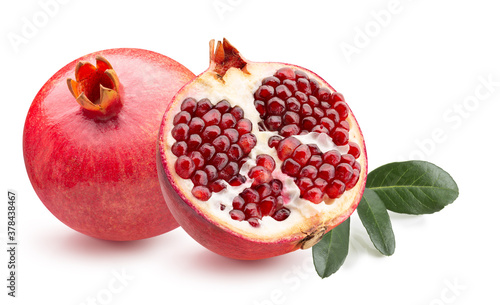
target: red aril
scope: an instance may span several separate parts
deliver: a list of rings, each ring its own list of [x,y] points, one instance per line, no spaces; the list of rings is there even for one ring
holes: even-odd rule
[[[195,75],[176,61],[157,53],[138,49],[110,49],[86,55],[70,63],[57,72],[39,91],[32,104],[26,118],[23,140],[24,159],[29,178],[37,194],[46,207],[61,221],[70,227],[89,236],[110,240],[135,240],[151,237],[170,231],[178,226],[165,204],[158,180],[155,162],[157,131],[163,113],[170,103],[175,93]],[[177,156],[184,157],[196,144],[196,138],[189,142],[179,142],[172,150]],[[178,126],[192,120],[187,111],[175,117]],[[177,126],[179,139],[184,139],[187,134],[185,129]],[[186,164],[191,164],[194,160],[188,159]]]
[[[240,259],[259,259],[279,255],[301,248],[311,247],[327,232],[348,218],[358,205],[364,189],[367,172],[366,151],[361,131],[344,97],[313,72],[297,66],[280,63],[256,63],[244,59],[234,47],[225,40],[215,47],[211,41],[211,63],[209,69],[182,88],[175,97],[171,108],[165,113],[159,133],[158,169],[164,196],[175,218],[190,235],[205,247],[224,256]],[[225,189],[214,190],[207,196],[200,196],[188,168],[175,166],[183,157],[178,156],[184,138],[200,134],[205,163],[218,169],[214,174],[224,185]],[[191,123],[176,119],[182,110],[188,111],[192,121],[209,115],[211,122],[219,122],[202,129],[184,128]],[[228,150],[226,141],[214,140],[220,135],[232,134]],[[230,161],[236,162],[229,174],[221,169]],[[219,146],[215,156],[208,152],[207,146]],[[216,104],[225,103],[224,111],[217,109]]]

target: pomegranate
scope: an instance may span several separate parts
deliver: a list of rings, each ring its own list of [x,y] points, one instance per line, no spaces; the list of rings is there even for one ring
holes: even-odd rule
[[[344,97],[313,72],[294,65],[279,63],[258,63],[247,60],[225,39],[216,45],[210,42],[210,68],[179,90],[163,118],[159,135],[157,161],[163,194],[172,213],[181,226],[198,242],[212,251],[231,258],[250,260],[276,256],[301,248],[308,248],[318,242],[325,233],[348,218],[357,206],[363,193],[367,174],[367,158],[362,133]]]
[[[77,231],[96,238],[121,241],[143,239],[167,232],[179,226],[165,204],[161,191],[156,170],[155,156],[157,133],[161,118],[176,92],[195,75],[179,63],[163,55],[146,50],[121,48],[106,50],[86,55],[68,64],[51,77],[37,94],[28,112],[24,128],[23,145],[25,164],[29,178],[37,194],[46,207],[62,222]]]

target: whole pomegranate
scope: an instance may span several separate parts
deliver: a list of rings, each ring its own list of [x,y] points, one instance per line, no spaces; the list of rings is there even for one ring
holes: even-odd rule
[[[211,54],[209,69],[182,88],[165,114],[160,129],[158,145],[158,170],[165,199],[176,220],[193,238],[208,249],[225,256],[238,259],[261,259],[286,253],[301,248],[308,248],[318,242],[325,233],[348,218],[357,206],[363,194],[367,172],[367,159],[362,133],[344,97],[313,72],[294,65],[279,63],[257,63],[244,59],[226,39],[216,45],[210,42]]]
[[[155,165],[155,156],[157,133],[163,112],[168,108],[175,93],[194,76],[189,70],[177,62],[163,55],[146,50],[121,48],[105,50],[83,56],[65,66],[49,79],[37,94],[28,112],[24,128],[23,145],[25,164],[29,178],[39,198],[58,219],[75,230],[96,238],[121,241],[143,239],[167,232],[179,226],[168,209],[162,196]]]

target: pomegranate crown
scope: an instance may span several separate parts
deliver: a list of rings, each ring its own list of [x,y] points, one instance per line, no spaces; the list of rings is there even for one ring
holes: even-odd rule
[[[76,66],[75,73],[76,81],[72,79],[68,78],[67,83],[70,92],[76,100],[87,113],[93,117],[100,119],[107,119],[116,115],[122,106],[119,95],[119,81],[116,73],[109,62],[102,55],[96,55],[96,67],[88,62],[79,61]]]

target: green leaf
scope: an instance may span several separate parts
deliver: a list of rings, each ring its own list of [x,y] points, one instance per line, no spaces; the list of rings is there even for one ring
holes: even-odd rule
[[[365,189],[363,196],[357,208],[357,212],[363,224],[367,231],[370,238],[376,249],[380,251],[384,255],[389,256],[393,254],[395,250],[395,239],[389,215],[384,204],[373,190],[369,189]]]
[[[325,278],[328,277],[337,271],[343,264],[348,253],[349,243],[350,217],[342,223],[323,236],[320,242],[313,246],[313,259],[316,271],[321,278]]]
[[[429,214],[439,211],[452,202],[457,198],[459,193],[458,186],[449,174],[442,169],[432,163],[421,161],[407,161],[387,164],[376,169],[369,173],[366,186],[376,192],[385,205],[387,209],[398,213],[415,214]]]

